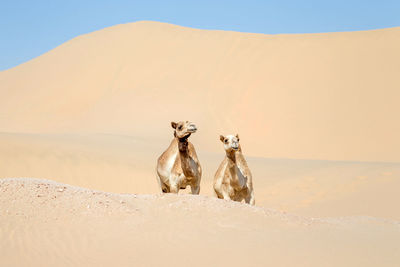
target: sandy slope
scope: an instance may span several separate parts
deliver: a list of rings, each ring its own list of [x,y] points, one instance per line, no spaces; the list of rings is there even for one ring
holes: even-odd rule
[[[400,124],[399,120],[400,78],[400,28],[361,32],[293,35],[272,35],[200,30],[153,22],[140,22],[115,26],[80,36],[33,60],[17,67],[0,73],[0,132],[37,132],[106,133],[130,135],[162,142],[171,138],[166,134],[171,120],[188,119],[197,122],[200,131],[196,141],[205,151],[220,152],[218,135],[222,133],[239,132],[248,155],[267,157],[343,160],[400,161]]]
[[[397,205],[400,201],[400,120],[400,90],[400,28],[363,32],[295,35],[269,35],[197,30],[153,22],[141,22],[116,26],[78,37],[27,63],[0,73],[0,266],[153,266],[166,265],[219,266],[229,264],[235,266],[399,266],[400,210]],[[155,175],[156,160],[172,139],[170,120],[190,119],[198,124],[199,132],[189,137],[195,145],[204,170],[200,195],[159,196]],[[218,134],[240,132],[243,149],[253,174],[257,207],[217,200],[212,197],[212,178],[223,156]],[[29,177],[25,179],[3,179]]]
[[[365,217],[330,219],[314,219],[285,214],[271,210],[201,196],[145,195],[117,195],[73,187],[45,180],[23,179],[1,179],[0,184],[0,216],[0,246],[3,256],[1,260],[3,266],[155,266],[165,265],[172,266],[370,266],[398,266],[399,260],[400,224],[395,222]]]
[[[374,216],[383,218],[400,220],[400,210],[393,205],[400,202],[400,163],[385,163],[273,159],[247,157],[248,163],[253,173],[257,205],[308,216]],[[0,177],[32,177],[49,179],[82,187],[117,193],[154,194],[159,192],[155,176],[156,160],[164,148],[130,136],[100,135],[58,135],[0,134]],[[199,159],[203,166],[203,174],[201,188],[201,195],[213,196],[212,183],[215,172],[223,158],[223,154],[209,153],[199,150]]]

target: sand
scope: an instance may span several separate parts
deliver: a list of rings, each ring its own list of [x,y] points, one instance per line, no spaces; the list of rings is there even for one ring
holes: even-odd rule
[[[400,239],[400,224],[396,222],[366,217],[354,217],[330,219],[315,219],[291,215],[263,208],[203,196],[179,195],[118,195],[74,187],[45,180],[27,179],[1,179],[0,183],[1,187],[0,204],[3,209],[0,214],[4,218],[0,232],[2,259],[3,266],[158,266],[162,265],[173,266],[262,266],[270,265],[277,266],[398,266],[400,259],[398,243]]]
[[[0,72],[0,132],[59,133],[101,133],[131,135],[163,144],[169,140],[170,120],[193,120],[201,131],[195,138],[204,151],[220,152],[218,135],[239,132],[248,156],[329,160],[379,161],[400,161],[400,130],[399,115],[400,81],[398,75],[400,71],[400,28],[360,32],[293,35],[270,35],[198,30],[154,22],[141,22],[115,26],[75,38],[37,58],[7,71]]]
[[[400,193],[400,104],[400,78],[400,28],[347,33],[271,35],[199,30],[155,22],[140,22],[115,26],[75,38],[39,57],[12,69],[0,72],[0,234],[1,266],[184,266],[396,266],[400,265]],[[200,130],[190,137],[196,148],[203,170],[200,196],[191,196],[186,189],[178,195],[160,195],[155,176],[156,160],[172,139],[171,120],[192,120]],[[253,174],[256,207],[215,199],[212,189],[213,176],[224,155],[218,134],[240,133],[243,151]]]

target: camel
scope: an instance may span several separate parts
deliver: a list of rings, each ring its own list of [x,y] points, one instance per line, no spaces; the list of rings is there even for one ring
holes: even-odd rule
[[[253,205],[255,204],[254,192],[253,191],[252,176],[242,152],[239,142],[239,135],[228,135],[226,136],[220,135],[220,139],[224,146],[226,154],[215,175],[214,180],[214,190],[218,198],[228,200],[232,200],[240,202],[244,199],[246,203]]]
[[[199,194],[200,190],[200,183],[202,171],[194,146],[188,140],[191,134],[195,133],[197,130],[195,124],[187,121],[181,121],[179,122],[171,122],[171,125],[174,130],[174,138],[167,149],[158,159],[157,164],[157,172],[159,184],[163,193],[178,193],[179,189],[184,189],[190,184],[192,194]]]

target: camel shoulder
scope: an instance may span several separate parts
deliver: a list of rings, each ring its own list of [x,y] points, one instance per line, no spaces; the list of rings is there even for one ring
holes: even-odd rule
[[[228,164],[227,159],[225,156],[224,158],[220,164],[215,174],[215,179],[224,178],[226,176],[227,170],[227,166]]]
[[[168,148],[160,155],[158,159],[158,163],[161,164],[165,163],[165,162],[170,160],[173,156],[175,159],[178,153],[178,144],[176,140],[176,138],[174,138],[171,142]]]

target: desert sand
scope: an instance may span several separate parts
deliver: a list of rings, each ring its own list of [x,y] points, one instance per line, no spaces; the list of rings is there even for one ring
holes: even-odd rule
[[[272,210],[203,196],[182,195],[129,195],[105,193],[70,186],[45,180],[27,179],[2,179],[0,201],[2,218],[6,217],[0,230],[2,258],[3,266],[162,266],[264,266],[268,265],[279,266],[397,266],[400,259],[398,243],[400,236],[400,223],[368,217],[359,217],[319,219],[290,215]]]
[[[400,265],[400,176],[400,90],[400,28],[355,32],[313,34],[269,35],[192,29],[158,22],[136,22],[112,27],[77,37],[35,59],[0,73],[0,230],[1,266],[185,266],[391,266]],[[156,159],[168,145],[173,136],[170,120],[192,120],[200,129],[189,138],[195,146],[203,169],[200,196],[188,195],[189,189],[175,195],[161,195],[155,176]],[[213,176],[224,155],[218,134],[239,133],[244,154],[252,171],[256,203],[256,207],[215,199],[212,190]]]

